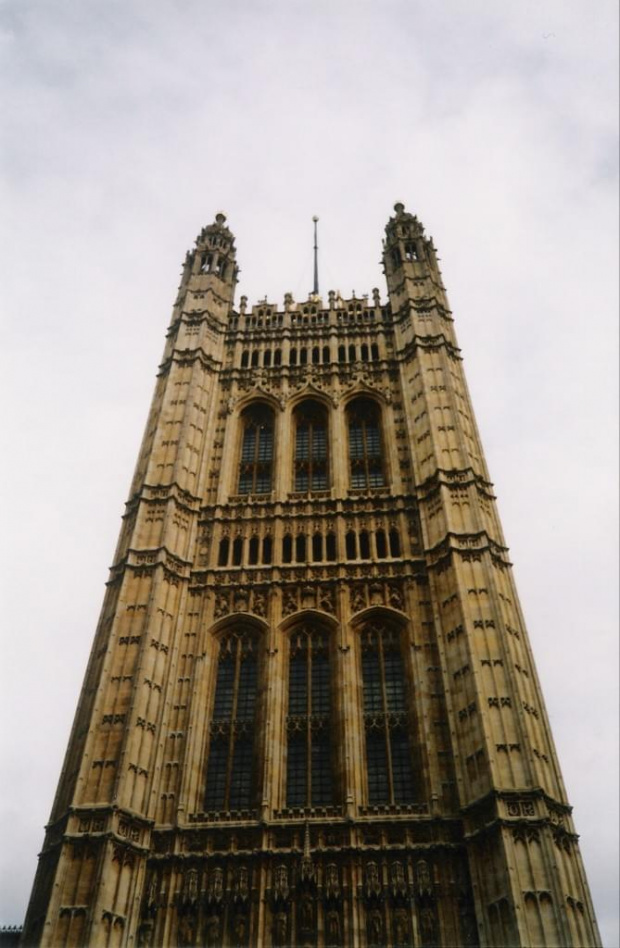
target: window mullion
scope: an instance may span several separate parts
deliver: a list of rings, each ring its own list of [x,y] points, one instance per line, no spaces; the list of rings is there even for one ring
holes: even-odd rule
[[[390,738],[387,695],[385,672],[383,641],[383,636],[378,634],[378,648],[379,656],[382,694],[383,712],[384,737],[386,748],[387,774],[388,778],[389,801],[392,805],[395,801],[392,760],[392,751]]]
[[[254,455],[252,471],[252,491],[256,493],[256,488],[258,473],[258,467],[260,455],[260,450],[261,430],[259,425],[255,425],[256,434],[254,446]]]
[[[235,654],[235,671],[233,685],[233,698],[231,712],[227,767],[226,772],[225,795],[225,808],[229,810],[229,805],[232,775],[235,739],[235,726],[238,696],[242,646],[240,641],[237,639]]]
[[[312,637],[308,635],[306,639],[307,642],[306,685],[307,694],[306,711],[306,753],[307,757],[306,780],[306,805],[312,806],[312,724],[311,720],[312,706]]]

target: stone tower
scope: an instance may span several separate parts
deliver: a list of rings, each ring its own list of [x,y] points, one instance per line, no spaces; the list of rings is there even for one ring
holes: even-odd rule
[[[582,863],[489,480],[435,251],[420,222],[399,203],[386,228],[383,257],[389,299],[310,295],[307,301],[233,306],[237,271],[234,238],[220,213],[188,253],[105,599],[26,919],[23,944],[51,946],[305,946],[314,948],[492,946],[594,946],[600,943]]]

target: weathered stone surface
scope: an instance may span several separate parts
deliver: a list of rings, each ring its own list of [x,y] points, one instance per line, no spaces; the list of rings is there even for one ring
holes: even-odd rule
[[[398,204],[385,230],[384,261],[389,299],[311,295],[306,301],[233,306],[237,270],[234,240],[222,215],[202,231],[185,265],[104,604],[26,919],[23,945],[423,946],[599,945],[596,923],[468,392],[435,250],[418,220]]]

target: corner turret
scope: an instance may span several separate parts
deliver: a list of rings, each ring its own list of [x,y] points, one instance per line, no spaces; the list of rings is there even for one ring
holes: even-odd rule
[[[406,212],[403,204],[399,202],[394,205],[395,214],[390,219],[385,229],[386,236],[383,245],[383,265],[390,294],[414,297],[421,295],[420,290],[428,279],[438,288],[443,289],[433,241],[425,236],[424,227],[415,215]]]
[[[188,253],[185,261],[181,289],[186,290],[191,280],[193,292],[205,293],[210,289],[224,310],[228,311],[233,308],[235,287],[238,281],[239,269],[236,262],[236,252],[234,236],[226,224],[226,216],[221,212],[216,214],[214,222],[204,227],[197,237],[195,248]]]

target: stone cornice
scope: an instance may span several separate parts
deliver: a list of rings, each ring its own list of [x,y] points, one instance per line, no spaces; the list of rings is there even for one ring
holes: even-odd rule
[[[437,493],[442,486],[455,487],[465,487],[473,484],[490,499],[495,500],[495,496],[492,491],[493,487],[492,482],[488,481],[470,467],[456,470],[438,468],[420,484],[416,486],[416,495],[418,500],[425,500]]]
[[[424,551],[427,556],[434,556],[441,555],[449,549],[460,550],[474,549],[479,550],[490,548],[498,554],[508,553],[508,548],[500,544],[489,536],[487,531],[483,530],[472,533],[458,533],[451,531],[447,532],[442,540],[428,548]]]
[[[348,495],[339,497],[325,496],[325,492],[321,492],[321,496],[299,495],[276,500],[269,495],[262,495],[258,497],[240,496],[226,503],[200,506],[200,521],[230,521],[299,516],[315,517],[319,514],[348,515],[367,513],[390,513],[395,514],[399,511],[414,512],[418,506],[417,497],[413,494],[399,494],[391,493],[389,488],[380,488],[373,492],[365,491],[357,496]]]
[[[407,343],[398,353],[401,360],[406,361],[411,358],[415,357],[416,351],[420,349],[431,351],[436,351],[441,349],[445,349],[451,357],[458,361],[462,361],[461,352],[460,348],[455,345],[442,333],[439,334],[423,336],[416,334]]]
[[[137,508],[141,502],[165,504],[171,499],[178,506],[189,512],[198,512],[201,498],[180,487],[177,481],[167,485],[156,485],[142,484],[138,491],[133,494],[126,504],[126,511],[123,518],[131,516]]]
[[[171,552],[164,546],[140,550],[130,548],[124,557],[111,567],[111,578],[108,583],[114,583],[126,569],[140,572],[144,575],[154,571],[158,566],[162,566],[164,570],[180,579],[189,580],[192,561],[184,560]]]
[[[190,584],[212,590],[224,587],[228,589],[251,588],[255,586],[267,586],[272,590],[302,583],[318,588],[331,584],[347,586],[349,582],[368,580],[390,582],[396,579],[418,581],[426,578],[426,561],[422,559],[400,559],[395,561],[333,563],[266,565],[196,569],[191,571]]]
[[[507,557],[508,548],[498,543],[490,537],[486,531],[472,534],[458,534],[451,532],[447,533],[443,539],[432,547],[425,550],[428,568],[441,571],[449,564],[453,555],[457,554],[464,560],[479,560],[483,553],[489,553],[493,560],[511,568],[512,564]]]

